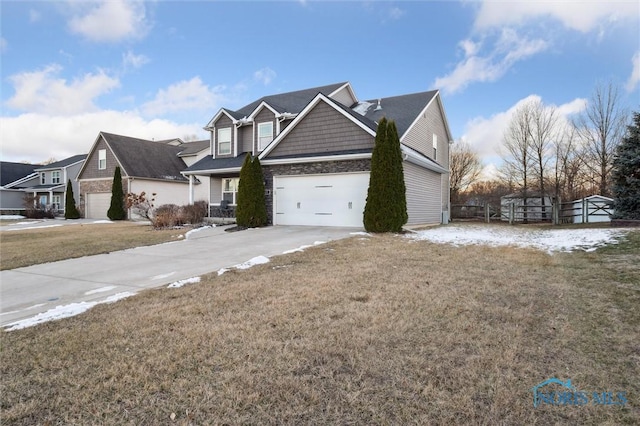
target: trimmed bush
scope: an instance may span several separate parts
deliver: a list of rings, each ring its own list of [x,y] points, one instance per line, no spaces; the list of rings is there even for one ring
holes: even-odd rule
[[[181,217],[184,223],[188,223],[192,225],[197,225],[203,222],[204,219],[207,215],[208,202],[204,201],[198,201],[191,205],[186,205],[181,208]]]
[[[122,180],[120,168],[118,165],[115,169],[113,182],[112,185],[112,190],[111,201],[110,206],[107,212],[107,215],[110,220],[122,220],[126,219],[126,212],[124,208],[124,194],[122,184]]]
[[[369,232],[379,233],[386,232],[400,232],[408,219],[406,200],[406,190],[404,179],[401,148],[397,128],[394,121],[388,121],[384,118],[379,121],[377,130],[374,149],[372,154],[370,180],[363,219],[365,229]]]
[[[80,219],[80,214],[76,206],[74,196],[72,184],[70,180],[68,180],[66,192],[65,197],[65,210],[64,215],[65,219]]]
[[[183,224],[180,212],[180,207],[174,204],[166,204],[160,206],[156,208],[152,221],[154,228],[168,228],[176,226]]]
[[[240,172],[240,178],[237,196],[236,219],[237,225],[243,227],[258,227],[266,225],[267,220],[264,179],[260,162],[257,157],[252,159],[251,155],[247,154]]]

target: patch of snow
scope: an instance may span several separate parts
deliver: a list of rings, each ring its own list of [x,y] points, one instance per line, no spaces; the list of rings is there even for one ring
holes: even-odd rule
[[[17,229],[6,229],[6,231],[26,230],[35,229],[39,229],[48,228],[64,226],[61,224],[54,224],[52,225],[32,226],[32,227]]]
[[[211,228],[211,226],[202,226],[204,227],[199,227],[191,230],[186,233],[185,236],[186,239],[189,239],[190,236],[198,232],[206,230]]]
[[[167,288],[179,288],[184,286],[188,284],[193,284],[198,283],[201,281],[201,277],[193,277],[191,278],[185,279],[177,281],[171,284],[169,284]]]
[[[617,239],[624,236],[629,231],[624,229],[595,229],[591,228],[585,229],[524,229],[517,227],[491,226],[457,226],[453,225],[416,232],[407,237],[411,239],[458,245],[512,246],[542,250],[551,254],[555,252],[571,252],[575,250],[593,251],[608,244],[617,244]]]
[[[364,236],[371,236],[371,234],[370,233],[359,231],[361,232],[351,232],[350,235],[359,236],[357,235]]]
[[[0,220],[16,220],[25,219],[25,216],[19,215],[0,215]]]
[[[13,331],[29,327],[46,322],[74,316],[78,315],[90,309],[99,304],[109,303],[113,303],[119,300],[135,295],[135,293],[129,292],[123,292],[111,296],[101,301],[72,303],[67,305],[61,305],[33,317],[11,323],[6,325],[6,331]]]
[[[283,254],[289,254],[297,252],[302,252],[306,249],[312,247],[323,244],[325,244],[325,242],[323,241],[317,241],[310,245],[304,245],[299,247],[295,249],[288,250],[283,252]]]
[[[357,104],[352,110],[357,113],[363,116],[366,115],[367,112],[370,107],[374,105],[374,103],[364,101]]]
[[[94,224],[112,224],[115,222],[108,220],[97,220],[90,223]]]
[[[105,292],[112,290],[116,288],[116,286],[107,286],[105,287],[104,287],[88,291],[83,294],[86,295],[90,295],[98,293]]]
[[[218,272],[218,276],[219,276],[233,269],[240,269],[238,270],[248,269],[255,265],[264,264],[270,262],[270,259],[264,256],[257,256],[245,262],[236,265],[230,268],[221,268]]]

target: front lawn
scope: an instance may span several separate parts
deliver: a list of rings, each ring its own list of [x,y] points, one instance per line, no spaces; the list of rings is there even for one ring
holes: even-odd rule
[[[267,264],[205,277],[199,284],[148,291],[111,305],[101,305],[82,315],[4,334],[0,362],[2,377],[1,423],[8,424],[515,424],[635,424],[640,423],[640,274],[638,270],[640,233],[634,232],[630,242],[593,252],[548,254],[538,250],[476,246],[456,247],[411,240],[402,236],[358,236],[271,259]],[[579,392],[589,392],[587,405],[541,405],[534,409],[532,387],[552,377],[571,382]],[[592,392],[626,392],[626,405],[595,404]]]

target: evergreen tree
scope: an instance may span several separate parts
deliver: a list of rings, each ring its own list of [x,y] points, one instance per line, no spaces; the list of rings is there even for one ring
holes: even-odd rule
[[[238,226],[251,227],[258,227],[266,225],[267,217],[265,199],[265,190],[262,170],[260,162],[257,157],[252,159],[250,154],[247,154],[240,172],[240,179],[237,196],[236,219]]]
[[[108,210],[107,215],[110,220],[122,220],[126,219],[126,212],[124,208],[124,194],[122,185],[122,181],[120,167],[116,167],[115,170],[112,188],[111,202]]]
[[[370,180],[364,214],[364,227],[369,232],[399,232],[408,219],[406,203],[406,190],[403,172],[402,157],[399,138],[395,122],[383,118],[378,125],[371,163]]]
[[[613,218],[622,219],[631,219],[640,220],[640,112],[635,112],[632,125],[628,126],[628,130],[626,135],[617,147],[613,162],[613,172],[612,176],[613,184],[614,211]]]
[[[76,206],[74,196],[72,184],[70,180],[68,180],[66,192],[65,197],[65,210],[64,215],[65,219],[80,219],[80,214]]]

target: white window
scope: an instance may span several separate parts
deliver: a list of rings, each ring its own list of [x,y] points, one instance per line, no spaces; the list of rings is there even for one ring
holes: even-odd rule
[[[60,182],[60,171],[53,171],[52,174],[52,183],[55,184],[59,184]]]
[[[433,159],[437,161],[437,146],[438,142],[437,135],[435,134],[433,134]]]
[[[239,178],[227,178],[222,180],[222,199],[226,201],[230,204],[236,205],[236,200],[239,181]]]
[[[98,169],[101,170],[105,170],[106,168],[106,149],[102,149],[98,151]]]
[[[40,176],[40,181],[41,185],[45,185],[46,183],[46,175],[43,171]]]
[[[218,155],[224,155],[231,154],[231,128],[222,128],[218,130],[217,134],[218,136]]]
[[[258,148],[260,151],[264,150],[267,146],[273,139],[273,122],[264,122],[258,124]]]
[[[52,200],[52,209],[58,211],[56,210],[60,210],[61,200],[61,196],[59,195],[53,195]]]

